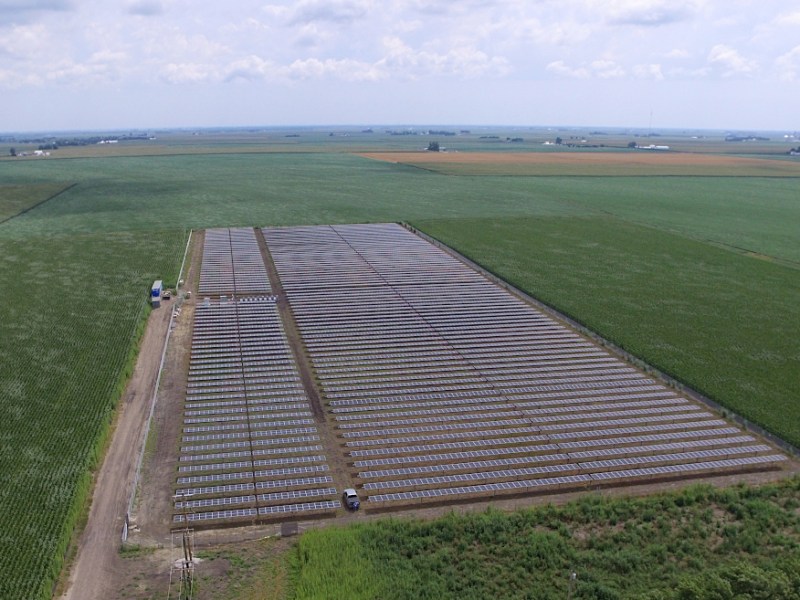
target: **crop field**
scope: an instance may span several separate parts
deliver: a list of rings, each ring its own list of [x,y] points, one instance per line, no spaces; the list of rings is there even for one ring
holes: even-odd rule
[[[0,186],[0,224],[37,205],[46,201],[64,190],[66,186],[56,184],[22,185],[4,185]]]
[[[539,176],[639,176],[792,177],[800,177],[800,161],[713,155],[633,150],[614,152],[588,152],[579,151],[567,152],[486,153],[482,152],[394,152],[366,153],[361,155],[367,158],[412,166],[450,175]]]
[[[565,505],[537,507],[508,514],[498,511],[449,516],[436,520],[386,519],[344,527],[331,527],[306,532],[290,552],[288,598],[303,600],[325,597],[358,600],[378,598],[407,599],[477,600],[486,598],[560,600],[571,598],[674,600],[722,598],[796,599],[800,586],[800,478],[762,487],[734,487],[722,490],[697,485],[681,492],[638,498],[612,498],[589,495]],[[570,586],[570,573],[576,574]]]
[[[188,228],[296,225],[407,221],[437,237],[525,289],[728,406],[798,444],[796,396],[800,338],[796,330],[800,249],[795,230],[800,214],[795,177],[775,177],[771,169],[792,168],[778,143],[732,145],[719,140],[655,140],[696,152],[773,156],[734,177],[680,176],[609,177],[453,175],[355,156],[348,152],[417,150],[432,137],[347,135],[281,131],[268,142],[239,135],[181,137],[139,147],[142,156],[119,156],[91,147],[91,157],[32,159],[0,159],[0,222],[0,256],[3,303],[0,309],[0,348],[3,457],[0,496],[4,522],[0,544],[0,596],[11,598],[47,597],[88,486],[90,469],[108,431],[107,426],[142,323],[144,297],[153,278],[175,278]],[[512,133],[526,138],[522,146],[483,138],[488,131],[442,140],[455,150],[506,153],[524,150],[543,154],[542,141],[563,132]],[[49,510],[39,510],[29,498],[39,499]],[[85,406],[76,425],[74,406]],[[713,337],[721,352],[708,350]]]
[[[145,233],[104,233],[19,240],[0,238],[0,287],[4,296],[0,308],[0,394],[3,418],[0,424],[0,573],[0,598],[49,598],[73,528],[81,513],[90,484],[90,470],[96,465],[122,384],[132,366],[131,353],[146,314],[147,289],[154,279],[175,277],[186,240],[184,232],[153,232]],[[13,220],[1,227],[13,227]]]

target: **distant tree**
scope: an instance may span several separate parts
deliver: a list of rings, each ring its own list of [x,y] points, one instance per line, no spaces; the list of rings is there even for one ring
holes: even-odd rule
[[[13,147],[11,147],[9,153],[10,151],[10,156],[17,156],[16,149]]]
[[[632,141],[628,143],[627,147],[630,148],[635,148],[637,147],[637,143],[634,141]]]
[[[440,147],[438,142],[436,141],[432,141],[428,143],[427,151],[435,152],[439,152],[440,151]]]
[[[555,142],[556,145],[561,145],[563,141],[561,137],[556,137]]]

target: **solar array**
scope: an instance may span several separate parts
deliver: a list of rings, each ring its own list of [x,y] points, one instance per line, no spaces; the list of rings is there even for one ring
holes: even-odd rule
[[[177,474],[173,523],[187,521],[214,526],[231,522],[276,519],[291,515],[313,515],[334,513],[340,505],[314,419],[273,297],[255,295],[232,298],[206,299],[196,305]],[[212,276],[217,266],[233,264],[234,288],[269,290],[264,264],[252,231],[248,237],[243,230],[208,230],[201,271],[207,275],[206,283],[222,280]],[[234,246],[241,240],[251,240],[241,246],[252,246],[253,256],[244,260],[248,252],[234,252],[230,263],[218,260],[219,239]],[[225,284],[220,284],[219,291],[231,291]],[[255,260],[261,261],[260,276]]]
[[[265,266],[254,230],[250,228],[234,228],[230,229],[206,229],[198,292],[202,295],[218,296],[225,295],[270,294],[270,287]]]
[[[459,261],[396,224],[268,228],[263,232],[324,396],[368,506],[379,507],[555,490],[773,467],[786,458],[648,376],[488,280]]]

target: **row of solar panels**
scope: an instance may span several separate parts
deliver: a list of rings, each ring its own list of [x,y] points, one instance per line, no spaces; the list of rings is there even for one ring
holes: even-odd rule
[[[531,457],[550,452],[561,452],[580,457],[598,456],[602,453],[609,454],[641,453],[662,451],[667,448],[676,449],[683,448],[706,447],[744,442],[752,443],[756,441],[752,436],[736,435],[724,438],[705,437],[708,433],[705,429],[693,432],[682,432],[643,436],[632,436],[624,440],[627,445],[618,446],[611,440],[591,440],[574,443],[542,443],[529,445],[521,444],[484,449],[466,450],[460,448],[478,448],[488,445],[486,440],[476,440],[451,444],[430,445],[417,449],[422,453],[357,460],[353,463],[356,468],[367,468],[384,466],[435,463],[445,460],[457,460],[483,458],[523,454]],[[352,453],[356,456],[378,456],[375,450]],[[590,448],[598,448],[594,450],[583,450],[574,453],[572,448]],[[725,433],[739,433],[735,430],[728,429]],[[680,440],[660,443],[666,440]],[[636,444],[648,444],[644,446]]]
[[[173,522],[180,523],[183,519],[212,526],[230,521],[278,518],[287,514],[315,514],[334,511],[339,506],[319,437],[273,297],[256,297],[204,302],[196,306],[179,462],[175,478],[176,500],[173,509]]]
[[[270,293],[270,287],[264,262],[254,229],[249,228],[234,228],[230,229],[206,229],[198,290],[201,295],[233,295]]]
[[[606,472],[637,473],[645,479],[649,468],[661,469],[674,462],[693,472],[691,466],[710,462],[743,461],[739,466],[776,464],[783,457],[676,394],[477,274],[471,269],[395,224],[267,229],[263,232],[325,396],[370,505],[459,494],[459,488],[490,496],[499,492],[485,481],[492,478],[507,491],[589,484]],[[473,447],[485,460],[463,462],[463,456],[446,450]],[[554,464],[498,469],[539,461],[548,447]],[[364,471],[364,456],[388,467]],[[412,473],[452,473],[447,475],[413,479]],[[772,458],[749,463],[743,454]],[[601,361],[578,365],[575,358]]]

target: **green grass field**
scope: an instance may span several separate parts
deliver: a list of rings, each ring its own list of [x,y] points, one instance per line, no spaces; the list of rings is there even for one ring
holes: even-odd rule
[[[13,599],[47,597],[89,481],[89,472],[102,441],[142,322],[147,287],[155,277],[175,278],[189,227],[410,221],[677,377],[798,444],[800,436],[796,393],[800,363],[797,305],[800,250],[794,226],[800,219],[795,179],[760,178],[624,177],[611,178],[447,176],[401,165],[386,164],[343,153],[348,146],[341,138],[328,144],[319,134],[307,152],[234,154],[229,139],[222,154],[20,160],[0,160],[0,219],[13,217],[0,224],[0,288],[5,294],[0,310],[0,401],[5,417],[0,424],[0,532],[0,597]]]
[[[0,185],[0,224],[40,204],[47,201],[64,190],[65,186],[56,183],[46,184]]]

